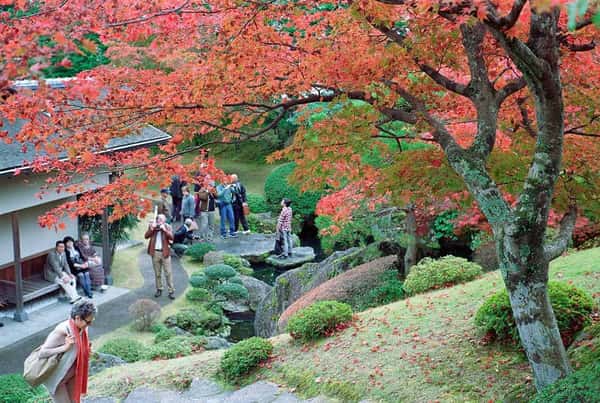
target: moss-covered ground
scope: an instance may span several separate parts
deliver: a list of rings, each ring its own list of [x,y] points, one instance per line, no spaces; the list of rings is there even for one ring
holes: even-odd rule
[[[366,398],[376,401],[500,401],[505,399],[523,402],[533,395],[531,372],[525,357],[515,346],[485,345],[473,324],[474,314],[485,298],[503,286],[498,272],[492,272],[473,282],[435,291],[360,313],[353,326],[334,336],[310,345],[299,345],[285,334],[271,339],[275,346],[273,359],[263,368],[244,381],[251,382],[259,378],[286,385],[297,393],[308,397],[323,393],[344,401],[355,401]],[[89,388],[93,395],[105,395],[130,390],[141,384],[148,383],[163,387],[183,387],[194,377],[215,376],[220,352],[210,352],[174,360],[130,365],[93,377]],[[589,291],[596,300],[600,300],[600,247],[559,258],[552,263],[551,278],[570,282]]]

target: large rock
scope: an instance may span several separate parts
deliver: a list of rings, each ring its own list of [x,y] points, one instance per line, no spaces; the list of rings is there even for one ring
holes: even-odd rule
[[[250,311],[250,307],[245,300],[226,300],[228,301],[221,302],[220,305],[225,312],[232,313],[245,313]]]
[[[208,336],[210,337],[206,337],[206,343],[203,347],[207,350],[228,349],[232,344],[229,342],[224,338],[216,336]]]
[[[248,300],[251,311],[256,311],[260,303],[269,293],[273,287],[266,283],[260,280],[253,277],[248,276],[240,275],[240,279],[241,279],[244,286],[249,292],[249,300]]]
[[[208,266],[216,264],[220,264],[224,262],[224,257],[225,253],[222,251],[211,251],[207,253],[206,253],[203,258],[203,265]]]
[[[114,355],[102,353],[98,353],[100,352],[94,354],[93,358],[90,362],[89,367],[89,376],[92,376],[108,368],[115,366],[126,364],[124,360]]]
[[[224,253],[239,256],[246,259],[252,263],[263,263],[273,250],[275,242],[275,234],[261,234],[255,233],[253,234],[241,234],[235,238],[220,239],[214,241],[216,249]]]
[[[258,306],[255,321],[255,331],[257,336],[264,337],[271,337],[277,333],[277,323],[280,315],[294,302],[307,292],[355,265],[362,248],[352,248],[345,251],[335,252],[322,262],[318,263],[307,263],[296,269],[289,270],[277,277],[274,287]]]
[[[315,259],[315,255],[314,251],[312,247],[297,247],[292,249],[292,256],[284,259],[280,258],[279,259],[276,255],[272,255],[267,258],[266,263],[281,269],[288,269],[299,266],[305,263],[313,261]]]

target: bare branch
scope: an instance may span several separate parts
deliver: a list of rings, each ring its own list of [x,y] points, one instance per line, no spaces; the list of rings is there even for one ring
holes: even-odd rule
[[[468,98],[471,95],[468,86],[457,82],[448,78],[427,64],[421,63],[415,58],[415,61],[421,70],[426,74],[438,84],[451,91],[458,94]]]
[[[185,8],[188,4],[190,0],[185,0],[181,5],[171,8],[162,10],[155,13],[145,15],[138,17],[111,23],[106,24],[107,27],[115,27],[127,25],[137,23],[145,22],[154,18],[178,12]]]
[[[497,99],[499,106],[507,98],[513,94],[526,87],[526,80],[522,77],[520,77],[512,81],[511,81],[498,91],[497,95]]]
[[[561,220],[559,233],[556,239],[544,246],[544,254],[547,261],[551,261],[561,255],[567,249],[569,241],[571,240],[577,216],[577,208],[575,203],[571,203],[567,212]]]
[[[488,13],[486,17],[486,22],[493,24],[497,28],[506,30],[512,28],[517,21],[524,7],[528,0],[517,0],[513,5],[510,11],[507,15],[503,16],[498,16],[496,7],[491,0],[486,1],[486,6]]]
[[[527,132],[532,138],[536,138],[537,137],[537,133],[535,129],[533,127],[529,118],[528,112],[524,104],[527,98],[526,97],[522,97],[517,99],[517,104],[519,108],[521,114],[523,127],[524,127]]]

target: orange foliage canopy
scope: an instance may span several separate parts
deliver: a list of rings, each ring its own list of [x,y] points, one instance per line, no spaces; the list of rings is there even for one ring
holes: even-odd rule
[[[2,0],[0,40],[0,87],[4,93],[0,115],[12,120],[20,118],[29,120],[16,140],[32,144],[47,156],[31,162],[34,171],[52,173],[52,182],[75,189],[99,171],[125,171],[135,167],[145,168],[133,175],[125,175],[95,194],[51,212],[42,219],[43,225],[55,225],[61,212],[91,215],[106,205],[118,203],[114,218],[130,212],[139,213],[147,208],[135,193],[148,184],[164,183],[175,172],[190,180],[189,172],[219,174],[213,165],[200,169],[201,154],[190,169],[182,166],[177,152],[182,150],[181,143],[218,129],[224,140],[256,137],[274,127],[287,112],[318,101],[361,100],[371,108],[354,120],[351,115],[324,122],[318,144],[309,144],[302,135],[279,156],[321,162],[320,179],[310,185],[342,189],[341,177],[353,186],[323,202],[340,204],[350,194],[387,195],[389,175],[360,163],[359,151],[378,145],[381,126],[391,121],[407,122],[429,142],[441,142],[439,125],[443,125],[459,147],[471,147],[482,130],[480,115],[485,112],[466,100],[472,82],[478,79],[468,61],[465,42],[478,26],[487,29],[477,55],[483,63],[494,93],[504,96],[491,144],[505,152],[519,152],[519,135],[534,134],[539,127],[533,112],[534,101],[519,70],[499,45],[499,37],[527,42],[532,14],[551,10],[561,13],[557,39],[560,43],[567,157],[566,173],[596,171],[600,126],[598,100],[599,54],[594,42],[599,32],[590,23],[592,10],[580,17],[575,31],[567,31],[566,0],[509,1],[357,0],[323,2],[306,0],[241,2],[236,0],[139,0],[125,1],[47,0],[34,10],[27,1]],[[35,78],[54,51],[78,51],[73,42],[94,31],[107,46],[113,64],[82,73],[61,92],[43,87],[34,92],[6,93],[12,79]],[[155,156],[144,150],[93,156],[112,138],[128,134],[148,122],[161,127],[174,136]],[[37,38],[47,34],[55,43],[55,48],[42,47]],[[433,169],[443,165],[440,158],[430,160]],[[57,156],[66,150],[69,159],[60,161]],[[307,162],[303,176],[315,167]],[[264,124],[268,113],[277,117]],[[30,11],[21,16],[15,10]]]

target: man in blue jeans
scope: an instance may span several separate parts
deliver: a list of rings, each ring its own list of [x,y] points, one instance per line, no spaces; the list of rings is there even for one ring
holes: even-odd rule
[[[227,233],[225,221],[227,220],[229,225],[229,237],[236,237],[237,235],[235,231],[234,214],[232,203],[233,199],[233,189],[229,178],[225,179],[225,183],[219,184],[216,189],[217,191],[217,202],[219,206],[220,218],[220,228],[221,236],[223,239],[227,238]]]

